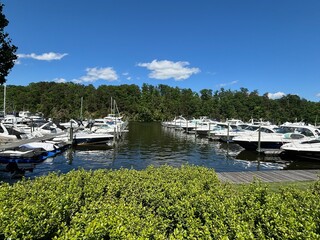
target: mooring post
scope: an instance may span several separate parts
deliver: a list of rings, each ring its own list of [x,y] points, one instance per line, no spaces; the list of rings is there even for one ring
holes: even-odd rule
[[[69,138],[72,145],[73,142],[73,130],[72,121],[70,121],[70,135]]]
[[[230,122],[228,122],[227,135],[227,143],[229,143],[230,133]]]
[[[258,138],[258,149],[257,150],[259,153],[260,155],[261,149],[261,125],[259,125]]]
[[[194,134],[195,134],[196,137],[197,124],[197,121],[195,124]]]
[[[188,132],[188,120],[186,123],[186,132],[188,135],[189,130]]]

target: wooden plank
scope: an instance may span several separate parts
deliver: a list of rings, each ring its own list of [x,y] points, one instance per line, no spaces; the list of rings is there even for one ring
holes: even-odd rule
[[[250,183],[254,181],[254,179],[258,179],[262,182],[282,182],[305,181],[315,181],[319,179],[320,170],[277,170],[273,171],[260,171],[252,172],[254,171],[242,172],[218,172],[217,174],[220,181],[225,182],[237,183],[239,184],[246,183]]]

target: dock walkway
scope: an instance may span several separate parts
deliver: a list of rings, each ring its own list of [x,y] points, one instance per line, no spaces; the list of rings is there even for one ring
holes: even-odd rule
[[[284,182],[307,181],[314,181],[319,180],[320,174],[320,170],[277,170],[275,171],[271,170],[269,171],[254,171],[232,172],[217,172],[218,177],[222,182],[226,182],[238,184],[250,183],[255,180],[259,180],[262,182],[269,182],[267,183],[276,182]]]

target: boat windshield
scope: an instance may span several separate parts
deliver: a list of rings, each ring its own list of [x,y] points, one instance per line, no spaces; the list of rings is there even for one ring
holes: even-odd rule
[[[280,127],[277,131],[277,133],[283,133],[281,134],[290,133],[298,133],[308,137],[314,137],[315,135],[311,130],[305,127],[295,127],[284,126]]]

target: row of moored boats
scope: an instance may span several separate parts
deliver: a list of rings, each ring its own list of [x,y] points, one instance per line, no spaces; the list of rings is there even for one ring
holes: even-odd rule
[[[293,159],[299,159],[320,160],[320,126],[316,126],[299,122],[292,123],[288,122],[280,125],[274,125],[269,122],[251,120],[247,123],[237,119],[233,119],[222,122],[212,120],[206,117],[202,117],[197,119],[188,120],[181,116],[171,121],[162,122],[162,125],[166,127],[182,130],[188,133],[193,133],[198,135],[207,137],[213,140],[219,140],[227,142],[233,142],[248,150],[259,151],[276,150],[284,156]]]
[[[120,138],[123,133],[127,131],[127,122],[122,120],[121,116],[114,114],[110,114],[103,118],[86,121],[77,121],[72,119],[68,122],[55,124],[53,121],[47,121],[40,117],[34,117],[32,118],[24,113],[18,116],[8,115],[0,122],[0,146],[2,150],[0,152],[0,170],[12,172],[18,171],[32,170],[36,164],[42,162],[46,159],[62,152],[71,145],[82,146],[98,146],[112,147],[116,140]]]

